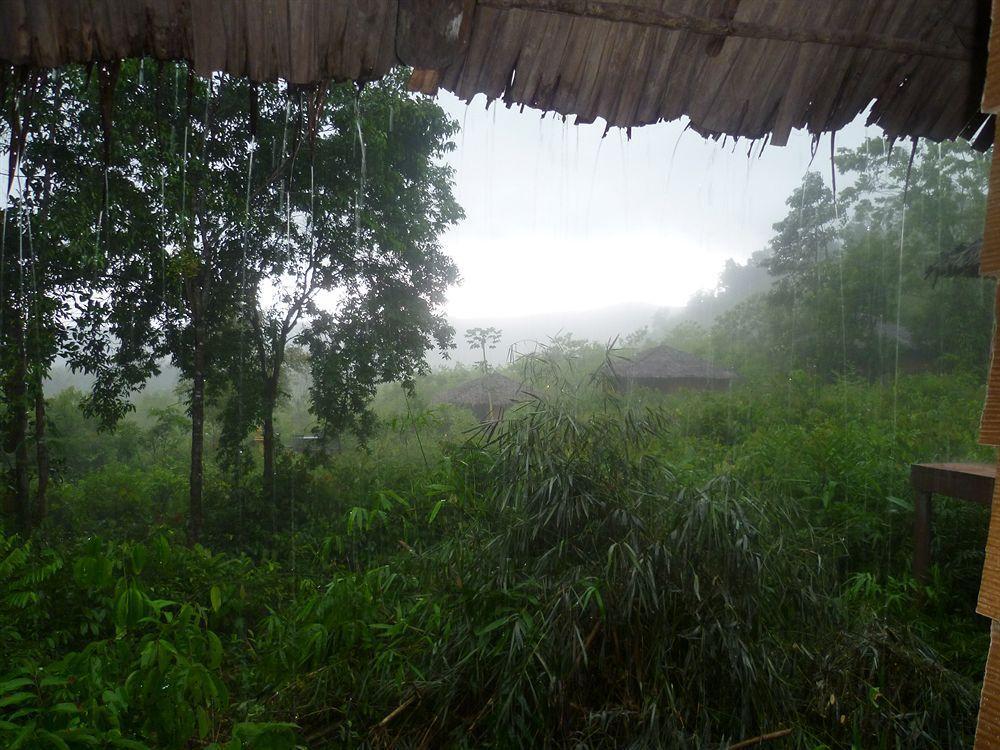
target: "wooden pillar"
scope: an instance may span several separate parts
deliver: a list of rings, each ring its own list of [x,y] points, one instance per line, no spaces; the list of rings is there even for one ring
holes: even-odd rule
[[[932,498],[932,492],[916,490],[914,501],[915,513],[913,535],[914,533],[913,576],[922,585],[927,585],[930,576],[932,530],[931,530],[932,510],[931,504]]]

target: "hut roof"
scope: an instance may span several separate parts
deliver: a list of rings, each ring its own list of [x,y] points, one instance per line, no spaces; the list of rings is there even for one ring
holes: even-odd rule
[[[621,379],[660,379],[664,380],[683,379],[732,380],[738,377],[734,372],[718,367],[703,359],[667,345],[661,345],[640,353],[630,360],[614,366],[615,374]]]
[[[990,0],[808,0],[396,0],[76,0],[0,0],[0,61],[29,66],[51,66],[143,56],[188,60],[199,73],[222,70],[261,81],[282,78],[294,83],[377,78],[399,63],[414,66],[413,86],[431,93],[441,86],[468,100],[480,92],[490,98],[576,116],[580,123],[602,117],[611,125],[629,127],[687,116],[697,132],[785,142],[792,127],[804,127],[814,134],[837,130],[870,107],[869,123],[881,126],[890,137],[969,138],[985,149],[994,133],[979,109],[985,74],[990,17]]]
[[[461,406],[470,406],[488,404],[502,405],[514,401],[519,397],[525,395],[522,384],[501,374],[493,373],[474,379],[441,393],[434,399],[434,403],[448,403]]]
[[[942,251],[934,262],[925,269],[924,277],[935,282],[940,278],[979,277],[982,251],[982,237],[980,239]]]

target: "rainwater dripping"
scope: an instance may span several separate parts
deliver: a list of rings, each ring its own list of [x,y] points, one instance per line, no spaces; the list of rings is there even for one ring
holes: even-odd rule
[[[601,149],[605,139],[601,137],[598,142],[593,165],[586,211],[586,215],[585,234],[589,235],[590,218],[593,214],[593,202],[594,190],[597,179],[601,154]]]
[[[575,169],[575,157],[573,153],[570,133],[576,130],[576,126],[570,124],[568,119],[564,114],[563,119],[562,147],[561,152],[562,172],[561,193],[564,230],[564,235],[568,237],[572,234],[574,225],[574,202],[575,192],[573,188],[572,174]]]
[[[839,278],[839,286],[842,350],[842,368],[841,377],[843,389],[845,417],[846,416],[847,402],[846,380],[847,376],[847,338],[846,307],[844,285],[844,258],[845,250],[843,246],[837,249],[838,254]],[[836,148],[836,131],[830,131],[830,153],[831,187],[833,203],[835,227],[840,229],[840,219],[839,202],[837,186],[837,172],[835,160]]]
[[[183,137],[181,175],[181,193],[180,216],[183,225],[185,216],[186,194],[186,182],[188,158],[188,135],[189,127],[187,122],[185,122]]]
[[[539,127],[538,132],[538,144],[537,155],[533,162],[533,177],[531,181],[532,197],[532,219],[531,226],[534,231],[537,227],[539,179],[540,166],[544,152],[545,134],[545,124],[544,117],[540,116],[538,122]]]
[[[664,192],[668,192],[670,187],[676,156],[681,140],[688,128],[686,124],[678,136],[674,146],[672,150],[668,165],[664,188]]]
[[[625,226],[630,226],[630,208],[629,173],[628,154],[625,136],[625,130],[619,127],[619,139],[622,169],[622,196],[624,207],[623,213]]]
[[[2,216],[0,216],[0,345],[4,344],[5,336],[5,329],[3,325],[3,318],[4,310],[6,306],[3,304],[5,287],[6,271],[6,246],[7,224],[7,217],[10,198],[10,183],[8,183],[8,188],[5,192],[2,210]],[[6,148],[10,149],[10,143],[8,143]]]
[[[908,195],[913,166],[918,147],[918,140],[914,137],[907,167],[902,198],[897,273],[896,328],[894,363],[892,427],[892,443],[894,453],[896,449],[899,369],[900,353],[900,338],[898,334],[900,330],[903,288],[903,265]]]
[[[493,179],[495,160],[496,122],[496,115],[497,105],[496,101],[488,101],[486,106],[489,114],[491,113],[490,124],[487,131],[487,164],[485,186],[485,208],[484,213],[488,229],[493,233]]]
[[[575,141],[574,147],[573,170],[574,175],[578,175],[580,162],[580,128],[579,124],[574,123],[573,130]],[[574,223],[580,211],[580,191],[574,188],[573,193],[573,205]]]
[[[360,251],[361,243],[361,220],[364,204],[366,185],[366,172],[367,168],[366,157],[366,146],[363,133],[360,106],[360,89],[354,100],[355,128],[360,154],[360,168],[357,193],[355,203],[355,238],[356,246]]]
[[[237,403],[237,418],[240,429],[243,429],[244,409],[246,346],[246,322],[249,318],[249,305],[246,274],[247,262],[246,248],[249,241],[249,213],[254,157],[257,146],[255,138],[251,137],[247,144],[247,173],[243,225],[242,260],[240,272],[240,291],[243,323],[240,327],[239,344],[239,379]],[[242,542],[245,531],[245,490],[243,486],[243,465],[245,437],[241,442],[237,461],[238,510],[238,532]]]
[[[460,132],[459,149],[459,165],[458,170],[460,174],[463,173],[465,161],[465,142],[467,130],[467,120],[470,107],[470,102],[465,102]]]
[[[165,180],[167,171],[166,166],[161,166],[160,175],[160,219],[159,226],[161,257],[161,304],[164,329],[167,325],[167,292],[166,288],[167,244],[167,234],[166,230],[167,210],[165,198]]]
[[[36,378],[41,378],[42,365],[40,313],[40,297],[37,273],[37,257],[34,249],[30,213],[25,216],[25,222],[27,233],[29,256],[31,267],[31,284],[33,319],[35,332],[34,345],[34,364]]]
[[[25,223],[26,219],[25,214],[25,192],[22,177],[18,175],[19,212],[18,221],[19,236],[18,239],[18,285],[17,308],[22,310],[25,297],[24,272],[24,251]],[[19,330],[24,330],[23,320],[17,322]],[[21,340],[23,345],[23,332]]]

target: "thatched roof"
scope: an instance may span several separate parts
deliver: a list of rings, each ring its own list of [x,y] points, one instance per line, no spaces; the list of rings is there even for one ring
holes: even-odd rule
[[[526,394],[521,383],[503,375],[495,373],[474,379],[439,394],[433,401],[437,403],[448,403],[460,406],[473,406],[492,405],[498,407],[505,406],[518,399],[523,398]]]
[[[640,353],[629,360],[614,364],[613,369],[615,375],[622,380],[686,380],[691,379],[714,380],[735,380],[738,376],[733,372],[716,366],[696,356],[667,345],[661,345]]]
[[[979,277],[982,251],[982,238],[969,243],[960,245],[941,252],[937,259],[926,268],[924,277],[935,282],[940,278],[946,278]]]
[[[981,148],[992,142],[993,131],[979,112],[989,32],[989,0],[610,0],[138,0],[0,0],[0,60],[20,65],[49,66],[143,56],[188,60],[200,74],[220,70],[261,81],[282,78],[294,83],[377,78],[399,63],[415,67],[413,85],[430,93],[440,85],[467,100],[480,93],[490,98],[575,116],[585,123],[601,117],[613,125],[630,127],[688,115],[697,132],[785,142],[792,127],[805,127],[815,134],[838,129],[872,106],[869,121],[884,128],[888,136],[976,137]]]

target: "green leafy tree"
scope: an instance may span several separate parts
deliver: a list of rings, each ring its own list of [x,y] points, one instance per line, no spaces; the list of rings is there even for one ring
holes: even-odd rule
[[[949,367],[982,368],[988,355],[992,312],[992,281],[965,278],[943,279],[934,284],[925,277],[927,266],[943,252],[981,236],[989,158],[963,144],[919,144],[914,152],[902,148],[888,149],[881,139],[872,139],[857,148],[840,150],[834,163],[845,187],[836,197],[818,173],[809,173],[787,202],[789,214],[777,225],[764,262],[776,281],[762,303],[741,307],[741,316],[753,311],[754,332],[747,331],[748,320],[739,321],[740,337],[733,336],[734,316],[721,317],[716,326],[720,351],[742,345],[751,359],[767,351],[767,367],[783,370],[802,369],[824,376],[859,374],[870,377],[891,377],[908,368]]]
[[[432,100],[408,93],[402,76],[394,76],[358,91],[353,86],[336,86],[323,93],[323,109],[315,113],[300,95],[292,103],[286,139],[304,145],[275,202],[262,208],[274,213],[269,235],[252,239],[260,247],[251,252],[249,274],[254,280],[243,319],[251,352],[235,368],[234,387],[253,388],[250,398],[258,410],[243,417],[257,419],[262,428],[264,497],[274,500],[276,439],[273,414],[279,402],[288,344],[298,336],[310,347],[313,412],[326,428],[342,428],[364,410],[377,384],[386,380],[409,380],[424,369],[423,354],[431,345],[449,347],[451,333],[440,311],[446,289],[456,279],[456,268],[438,244],[441,233],[463,216],[451,193],[452,172],[440,163],[457,125]]]
[[[72,368],[93,375],[93,386],[83,408],[111,427],[129,408],[127,396],[155,370],[158,353],[149,329],[149,299],[129,293],[113,304],[114,279],[131,280],[147,271],[129,261],[131,244],[150,230],[149,216],[142,186],[134,180],[132,165],[113,158],[131,138],[145,142],[151,134],[149,123],[139,119],[116,143],[101,129],[110,105],[111,72],[103,67],[91,76],[78,67],[52,72],[22,73],[18,85],[6,89],[9,132],[21,134],[18,147],[10,149],[11,192],[4,215],[0,269],[2,358],[5,410],[5,448],[14,455],[7,505],[23,528],[46,515],[49,471],[46,407],[43,385],[57,356],[63,356]],[[28,512],[28,440],[35,444],[36,483],[32,509]],[[33,412],[34,435],[28,435],[29,413]]]

